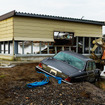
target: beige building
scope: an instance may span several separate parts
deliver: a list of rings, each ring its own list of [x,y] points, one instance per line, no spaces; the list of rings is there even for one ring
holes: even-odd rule
[[[71,18],[54,16],[45,15],[41,15],[28,13],[25,13],[13,11],[0,16],[0,57],[1,59],[20,60],[29,60],[38,59],[39,61],[39,57],[53,56],[53,55],[62,50],[71,50],[78,53],[85,54],[90,54],[91,52],[91,48],[93,47],[92,40],[96,39],[97,38],[102,37],[102,26],[105,25],[104,22],[90,20],[80,19]],[[101,48],[97,48],[96,53],[97,54],[99,54],[101,50],[99,49]]]

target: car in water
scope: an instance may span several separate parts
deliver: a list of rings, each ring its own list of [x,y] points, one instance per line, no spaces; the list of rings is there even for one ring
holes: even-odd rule
[[[71,82],[71,83],[73,82],[82,81],[95,82],[100,76],[100,69],[97,69],[94,60],[91,59],[86,57],[85,56],[74,52],[68,51],[62,51],[58,53],[55,56],[46,58],[40,62],[38,66],[36,66],[36,70],[39,71],[46,73],[53,76],[61,77],[62,79],[62,81],[67,82]]]

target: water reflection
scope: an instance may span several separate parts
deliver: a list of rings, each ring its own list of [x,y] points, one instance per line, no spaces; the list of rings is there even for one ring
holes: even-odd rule
[[[104,90],[105,92],[105,79],[100,78],[100,80],[96,82],[95,83],[96,86]]]

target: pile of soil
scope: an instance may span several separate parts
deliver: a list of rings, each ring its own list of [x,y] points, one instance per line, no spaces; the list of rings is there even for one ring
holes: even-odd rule
[[[29,83],[42,80],[45,78],[43,74],[40,74],[36,73],[35,69],[35,66],[39,64],[34,64],[24,64],[18,65],[12,68],[0,68],[0,105],[72,105],[70,104],[77,105],[88,105],[99,104],[104,105],[105,103],[105,91],[102,90],[92,84],[91,84],[87,82],[79,83],[75,83],[71,85],[63,83],[59,85],[55,79],[50,77],[50,81],[49,84],[39,87],[37,87],[30,89],[26,87],[26,84]]]

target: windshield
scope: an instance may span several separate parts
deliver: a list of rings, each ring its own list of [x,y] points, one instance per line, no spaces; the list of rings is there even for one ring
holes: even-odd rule
[[[78,58],[63,52],[61,52],[54,56],[55,59],[60,60],[66,62],[70,65],[80,70],[82,70],[84,68],[85,64],[85,62]]]

